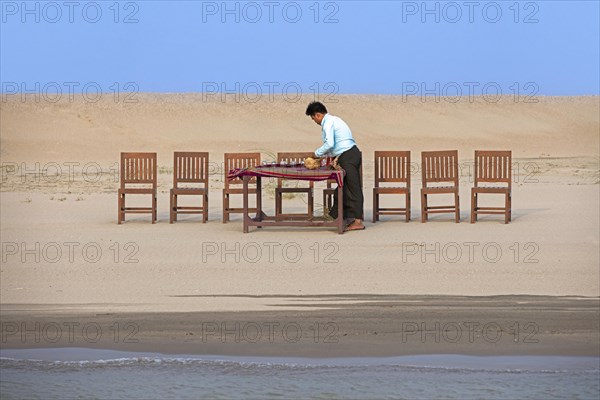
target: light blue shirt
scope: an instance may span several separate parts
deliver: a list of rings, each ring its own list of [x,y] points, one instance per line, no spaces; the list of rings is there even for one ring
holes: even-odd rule
[[[323,145],[316,150],[315,153],[319,158],[329,154],[330,156],[337,157],[357,144],[356,143],[353,138],[351,130],[345,122],[340,118],[327,113],[324,117],[321,123],[322,129],[322,135]]]

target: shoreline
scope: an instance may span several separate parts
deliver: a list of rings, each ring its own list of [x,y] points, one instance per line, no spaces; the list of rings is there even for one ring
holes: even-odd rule
[[[2,317],[2,350],[78,347],[136,352],[154,352],[173,354],[263,357],[308,357],[315,358],[360,357],[384,357],[443,354],[482,356],[600,356],[600,316],[598,312],[599,298],[536,296],[501,296],[479,297],[447,296],[372,296],[364,295],[331,308],[306,311],[200,312],[165,313],[121,312],[92,313],[79,310],[74,304],[61,311],[28,310],[24,304],[8,311],[3,304]]]
[[[169,354],[157,352],[133,352],[104,349],[80,348],[63,348],[13,349],[0,351],[0,362],[5,368],[24,363],[46,363],[70,365],[76,364],[117,366],[122,365],[140,365],[148,363],[188,364],[192,363],[205,364],[260,366],[315,367],[335,367],[342,368],[387,366],[392,367],[464,370],[496,372],[512,371],[517,372],[542,372],[565,371],[598,372],[600,367],[599,357],[579,356],[521,356],[517,355],[505,356],[480,356],[453,354],[408,355],[385,357],[340,357],[330,358],[238,356],[179,354]]]

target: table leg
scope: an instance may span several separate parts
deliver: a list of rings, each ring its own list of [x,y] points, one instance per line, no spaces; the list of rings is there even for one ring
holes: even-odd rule
[[[337,191],[337,195],[338,217],[338,232],[339,234],[343,234],[345,226],[345,221],[343,213],[343,188],[342,186],[338,184]]]
[[[262,179],[259,175],[256,180],[257,189],[257,197],[256,201],[257,211],[257,215],[258,217],[261,213],[262,209]]]
[[[248,225],[248,221],[249,217],[248,212],[248,185],[250,177],[248,176],[244,176],[243,179],[243,233],[248,233],[249,228]]]
[[[262,221],[263,217],[262,206],[262,186],[261,177],[259,176],[256,181],[257,189],[256,207],[257,209],[256,218],[258,221]],[[259,228],[263,228],[260,226],[256,227]]]

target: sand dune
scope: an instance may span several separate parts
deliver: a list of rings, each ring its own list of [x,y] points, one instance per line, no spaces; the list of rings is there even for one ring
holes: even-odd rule
[[[116,102],[106,95],[97,103],[85,102],[82,97],[75,97],[71,103],[66,96],[58,103],[38,102],[31,96],[24,102],[20,96],[8,96],[1,104],[1,154],[4,162],[96,161],[104,163],[118,161],[119,151],[158,151],[160,165],[170,166],[173,150],[194,149],[209,151],[220,161],[223,152],[260,150],[266,153],[290,150],[312,150],[320,144],[320,131],[304,113],[309,96],[293,103],[280,96],[270,100],[266,96],[255,103],[236,102],[234,97],[203,99],[202,94],[138,94],[134,104]],[[444,100],[409,98],[405,101],[399,96],[338,95],[335,103],[328,104],[330,112],[344,118],[350,125],[362,151],[368,155],[379,149],[409,149],[416,152],[427,149],[458,149],[462,157],[469,158],[475,148],[512,149],[515,157],[538,157],[599,156],[600,97],[539,97],[537,103],[516,103],[510,95],[493,104],[477,97],[472,103],[465,97],[455,104]]]

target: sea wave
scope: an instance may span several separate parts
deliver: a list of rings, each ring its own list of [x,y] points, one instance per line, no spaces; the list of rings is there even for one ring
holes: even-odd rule
[[[45,370],[62,368],[66,370],[73,369],[168,366],[247,369],[255,368],[267,370],[271,369],[278,370],[286,369],[293,370],[340,369],[362,369],[366,366],[373,368],[382,368],[421,372],[430,372],[442,371],[449,373],[474,373],[489,372],[507,374],[524,374],[528,373],[545,374],[562,374],[576,370],[580,373],[587,373],[598,374],[600,370],[600,358],[569,358],[577,368],[548,368],[548,360],[534,360],[536,365],[529,367],[505,367],[501,365],[492,357],[487,357],[490,367],[472,366],[457,366],[447,365],[448,359],[441,360],[437,363],[432,362],[429,358],[418,363],[400,360],[395,360],[402,357],[387,358],[349,359],[340,358],[336,359],[318,359],[288,360],[277,358],[272,361],[256,360],[242,360],[222,358],[183,357],[173,356],[136,356],[103,359],[85,360],[49,360],[29,358],[0,357],[0,368],[36,370]],[[478,365],[485,360],[479,357],[475,360]],[[515,364],[523,363],[521,359],[516,359]],[[460,364],[465,364],[465,360],[461,359]]]

